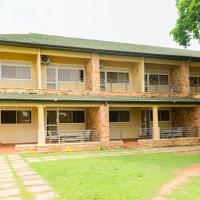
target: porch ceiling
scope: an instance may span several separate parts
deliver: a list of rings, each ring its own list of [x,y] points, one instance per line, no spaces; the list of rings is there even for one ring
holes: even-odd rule
[[[132,103],[139,104],[185,104],[196,105],[200,104],[200,99],[188,97],[181,98],[161,97],[163,98],[155,97],[145,97],[123,96],[100,96],[102,95],[90,96],[85,95],[79,96],[77,95],[75,96],[64,94],[57,95],[53,94],[39,94],[33,93],[35,94],[25,93],[0,93],[0,102],[35,102],[58,103],[71,102],[76,103],[74,102],[95,103],[101,103],[120,104],[125,103],[130,104],[134,104]]]

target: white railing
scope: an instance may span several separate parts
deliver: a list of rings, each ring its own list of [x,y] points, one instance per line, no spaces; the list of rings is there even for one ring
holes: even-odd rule
[[[103,91],[108,92],[141,92],[141,82],[139,81],[120,82],[114,82],[114,81],[110,83],[107,83],[103,80],[100,81],[100,86],[102,93]]]
[[[150,128],[139,128],[138,131],[138,138],[141,139],[151,139],[152,137],[152,129]]]
[[[98,141],[98,138],[96,134],[93,130],[65,130],[63,131],[50,131],[46,133],[46,142],[49,143],[60,143],[77,142],[85,142],[94,141]]]
[[[38,135],[37,131],[31,131],[33,132],[26,131],[28,132],[16,132],[16,143],[19,144],[26,144],[33,143],[37,143],[37,133]]]
[[[110,140],[122,140],[122,130],[120,129],[110,129]]]
[[[145,92],[152,93],[181,93],[181,91],[182,91],[180,86],[178,85],[169,84],[165,84],[163,85],[146,85],[145,88]]]
[[[173,127],[169,128],[164,128],[160,129],[160,138],[163,139],[179,138],[196,137],[197,137],[197,128],[193,127]]]

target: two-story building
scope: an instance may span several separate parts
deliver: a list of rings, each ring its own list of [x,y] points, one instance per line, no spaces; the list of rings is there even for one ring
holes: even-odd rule
[[[196,51],[121,43],[73,38],[32,33],[28,34],[0,34],[0,144],[15,144],[18,151],[59,151],[67,148],[76,149],[92,149],[97,148],[101,145],[120,145],[128,141],[136,141],[140,144],[147,145],[178,145],[199,143],[200,129],[200,86],[200,51]]]

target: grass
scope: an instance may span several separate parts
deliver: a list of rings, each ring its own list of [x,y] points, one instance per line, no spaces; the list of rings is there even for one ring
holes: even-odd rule
[[[185,184],[177,190],[171,194],[173,195],[170,196],[170,200],[199,200],[200,198],[200,177],[196,177],[191,179]]]
[[[172,171],[192,165],[194,163],[200,163],[200,158],[199,154],[193,154],[189,155],[169,153],[159,153],[157,154],[129,155],[130,156],[103,157],[94,158],[74,159],[51,161],[32,163],[31,165],[40,175],[44,177],[55,190],[55,191],[59,193],[62,200],[68,199],[69,200],[119,200],[147,200],[151,199],[165,182],[170,180],[173,176]]]

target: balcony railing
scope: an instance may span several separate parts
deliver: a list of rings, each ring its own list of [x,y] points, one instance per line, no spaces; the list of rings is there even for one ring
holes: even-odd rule
[[[183,138],[196,137],[198,136],[197,129],[198,128],[192,127],[171,127],[169,128],[161,128],[160,131],[160,139],[168,139]],[[152,139],[153,131],[152,133],[152,128],[140,128],[138,131],[138,135],[139,139]]]
[[[120,142],[122,139],[122,130],[120,129],[110,129],[110,140],[117,141],[119,140]]]
[[[168,84],[163,85],[165,84],[161,85],[146,85],[145,88],[145,92],[154,93],[181,93],[182,89],[181,91],[181,86],[178,85]]]
[[[200,94],[200,86],[190,86],[190,93],[193,94]]]
[[[139,128],[138,131],[138,138],[141,139],[151,139],[152,137],[152,129],[150,128]]]
[[[113,81],[109,83],[107,83],[103,80],[101,80],[100,85],[101,91],[110,92],[141,92],[141,82],[139,81],[120,82]]]
[[[58,131],[52,132],[54,131],[48,132],[46,134],[46,142],[49,143],[61,143],[78,142],[83,142],[98,141],[98,138],[96,134],[93,130],[65,130],[63,131]]]

